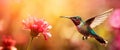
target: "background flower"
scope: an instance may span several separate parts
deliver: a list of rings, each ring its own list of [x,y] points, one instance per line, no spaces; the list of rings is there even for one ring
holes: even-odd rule
[[[0,50],[17,50],[17,48],[15,46],[15,40],[14,40],[9,36],[3,36],[2,41],[2,47],[1,45]]]
[[[120,29],[120,9],[114,9],[113,13],[112,13],[110,18],[109,21],[110,24],[113,28]]]
[[[120,42],[119,44],[120,40],[120,9],[116,8],[118,9],[115,8],[111,16],[110,15],[109,23],[111,26],[112,30],[111,30],[114,34],[114,35],[110,48],[109,46],[110,50],[120,50]]]

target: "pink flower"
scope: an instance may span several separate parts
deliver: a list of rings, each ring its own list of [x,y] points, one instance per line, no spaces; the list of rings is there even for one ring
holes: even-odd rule
[[[109,22],[112,28],[112,32],[114,33],[114,37],[110,46],[109,50],[120,50],[120,35],[119,37],[120,33],[120,9],[116,8],[116,10],[115,8],[112,14],[110,20],[109,18]]]
[[[0,50],[17,50],[17,48],[15,46],[15,41],[9,36],[3,36],[2,43],[2,47],[1,45]]]
[[[114,28],[120,29],[120,9],[115,9],[112,14],[110,19],[109,20],[110,25]]]
[[[51,35],[49,31],[50,28],[51,30],[52,26],[48,24],[48,22],[42,19],[38,19],[34,17],[31,17],[26,20],[23,20],[23,23],[26,29],[28,29],[32,32],[30,33],[32,37],[36,37],[40,34],[38,33],[42,33],[45,38],[46,41],[48,38],[49,37],[51,37]]]

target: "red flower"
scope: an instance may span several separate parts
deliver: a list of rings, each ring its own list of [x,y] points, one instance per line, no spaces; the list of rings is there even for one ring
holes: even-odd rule
[[[52,36],[51,35],[49,31],[50,28],[51,30],[51,25],[48,24],[48,22],[42,19],[38,19],[34,17],[31,17],[26,20],[23,20],[23,23],[26,29],[29,29],[31,31],[31,35],[32,37],[36,37],[40,34],[38,33],[42,33],[44,35],[45,39],[49,39],[47,38]]]
[[[1,45],[0,50],[17,50],[17,48],[13,46],[15,46],[15,41],[9,36],[3,36],[2,43],[2,47]]]

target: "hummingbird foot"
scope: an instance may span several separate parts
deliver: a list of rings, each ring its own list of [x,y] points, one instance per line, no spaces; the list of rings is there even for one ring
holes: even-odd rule
[[[87,40],[89,38],[87,36],[83,36],[82,39],[83,40]]]

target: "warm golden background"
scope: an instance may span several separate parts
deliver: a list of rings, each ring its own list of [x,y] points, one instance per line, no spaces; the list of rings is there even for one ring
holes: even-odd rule
[[[58,16],[77,16],[75,15],[81,16],[84,20],[89,18],[90,17],[94,16],[107,10],[111,7],[108,1],[104,0],[0,0],[0,36],[4,35],[4,34],[8,35],[12,35],[16,41],[16,46],[18,49],[19,50],[25,50],[27,44],[29,40],[29,35],[28,31],[23,29],[22,20],[28,18],[29,14],[31,16],[35,16],[39,18],[43,18],[49,22],[52,26],[53,27],[50,31],[52,35],[52,37],[47,40],[44,40],[43,36],[41,36],[37,39],[34,39],[34,40],[31,46],[31,50],[109,50],[111,41],[112,41],[112,37],[114,37],[110,31],[110,29],[107,20],[103,24],[98,27],[97,26],[94,30],[101,36],[105,39],[109,41],[109,42],[108,46],[105,47],[99,44],[96,40],[91,38],[83,41],[81,38],[82,38],[82,35],[77,32],[74,25],[73,24],[69,19],[63,19]]]

